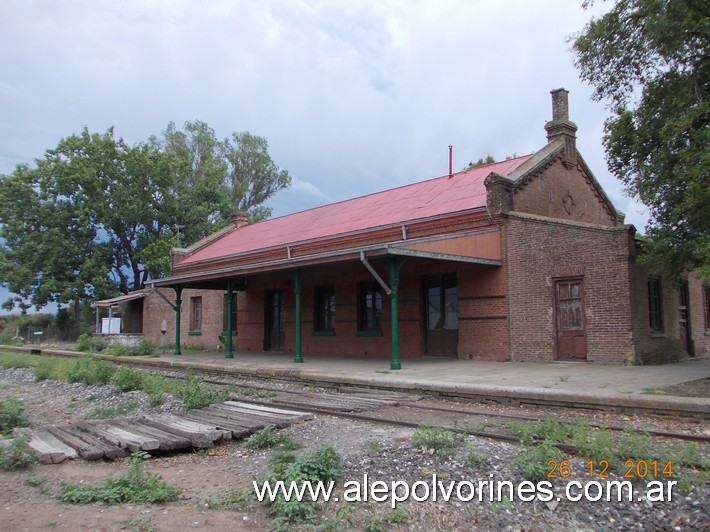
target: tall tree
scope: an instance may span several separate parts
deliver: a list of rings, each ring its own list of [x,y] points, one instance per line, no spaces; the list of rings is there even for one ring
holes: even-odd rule
[[[226,225],[231,212],[246,209],[254,219],[269,213],[261,203],[291,182],[287,172],[279,170],[268,155],[265,139],[245,134],[234,135],[235,143],[242,135],[250,141],[243,145],[218,140],[207,124],[196,121],[187,123],[183,132],[170,123],[161,140],[154,138],[130,147],[110,129],[104,134],[92,134],[87,130],[63,139],[31,168],[20,164],[12,174],[0,176],[0,282],[20,297],[5,303],[8,309],[25,298],[38,308],[50,302],[66,303],[111,296],[142,288],[150,277],[157,278],[169,272],[169,249],[181,243],[189,244]]]
[[[687,269],[698,269],[703,276],[710,276],[710,146],[708,89],[710,85],[709,39],[710,35],[710,6],[702,0],[617,0],[609,12],[598,19],[593,19],[574,40],[575,61],[582,78],[595,87],[594,99],[608,101],[613,114],[606,120],[604,143],[609,169],[622,180],[630,194],[637,196],[649,209],[651,217],[647,228],[649,255],[675,274]],[[585,8],[592,4],[593,0],[582,3]]]

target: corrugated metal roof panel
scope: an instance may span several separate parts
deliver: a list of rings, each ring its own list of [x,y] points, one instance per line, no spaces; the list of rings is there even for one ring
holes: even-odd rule
[[[444,215],[482,207],[486,205],[485,179],[492,171],[504,176],[513,171],[531,156],[527,155],[455,173],[452,177],[444,176],[367,195],[267,220],[235,229],[214,242],[179,261],[177,265],[184,265],[231,255],[253,252],[274,247],[291,245],[300,242],[411,222],[415,220]]]

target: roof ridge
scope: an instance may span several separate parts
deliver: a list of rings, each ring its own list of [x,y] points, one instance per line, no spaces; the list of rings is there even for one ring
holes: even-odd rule
[[[276,220],[294,215],[341,204],[352,201],[400,189],[435,181],[438,180],[452,178],[458,175],[466,174],[473,170],[478,170],[486,167],[509,162],[524,158],[527,158],[534,154],[527,154],[507,159],[469,168],[456,172],[450,175],[446,174],[439,176],[409,183],[402,184],[397,186],[376,191],[316,206],[305,209],[268,218],[248,225],[243,227],[252,227],[269,221]]]

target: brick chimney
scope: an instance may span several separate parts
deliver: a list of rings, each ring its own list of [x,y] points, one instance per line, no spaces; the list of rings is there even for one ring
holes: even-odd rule
[[[239,228],[248,225],[248,216],[246,212],[240,211],[236,211],[231,216],[231,221],[235,228]]]
[[[552,99],[552,107],[553,115],[552,120],[546,123],[545,127],[547,134],[548,143],[558,139],[564,139],[563,158],[564,163],[570,166],[576,165],[576,136],[577,126],[569,120],[568,99],[568,91],[562,88],[551,91]]]

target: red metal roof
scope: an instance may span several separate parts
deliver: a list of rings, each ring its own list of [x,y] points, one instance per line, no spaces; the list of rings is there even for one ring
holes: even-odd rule
[[[301,242],[368,230],[480,208],[486,205],[485,179],[492,171],[505,176],[513,171],[531,156],[527,155],[455,173],[450,179],[448,175],[318,207],[303,211],[270,219],[236,229],[176,263],[182,265],[282,246],[292,245]]]

